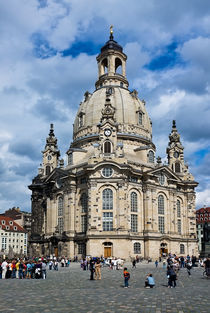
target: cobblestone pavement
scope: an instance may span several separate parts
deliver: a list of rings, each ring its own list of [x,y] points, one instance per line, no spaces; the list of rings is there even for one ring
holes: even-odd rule
[[[177,281],[177,287],[172,289],[167,288],[167,283],[166,270],[163,270],[161,266],[156,269],[154,264],[137,264],[137,269],[132,269],[129,263],[128,268],[131,274],[130,285],[132,286],[128,289],[123,288],[123,283],[122,270],[114,271],[106,267],[102,268],[102,281],[89,281],[89,271],[81,271],[79,263],[72,263],[70,268],[59,268],[59,272],[53,271],[48,271],[47,280],[0,280],[0,312],[6,313],[10,312],[33,313],[45,312],[96,313],[125,313],[135,312],[142,313],[163,313],[168,312],[173,313],[205,313],[210,313],[210,279],[202,277],[203,268],[192,268],[192,276],[188,277],[186,269],[181,269]],[[153,289],[144,289],[144,283],[145,277],[148,272],[153,273],[157,286]]]

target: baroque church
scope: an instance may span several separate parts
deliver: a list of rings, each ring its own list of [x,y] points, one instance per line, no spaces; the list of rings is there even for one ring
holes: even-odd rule
[[[32,192],[32,232],[30,242],[33,255],[51,255],[72,257],[76,256],[80,257],[86,255],[107,257],[111,256],[129,259],[136,256],[155,259],[161,256],[166,256],[170,252],[179,255],[198,255],[196,234],[195,189],[197,185],[185,162],[182,143],[174,120],[172,127],[166,152],[168,160],[167,164],[163,164],[160,157],[155,158],[156,147],[152,140],[152,123],[147,113],[145,101],[138,98],[137,90],[130,91],[126,75],[126,62],[127,58],[122,47],[113,39],[113,32],[111,28],[109,39],[101,49],[100,53],[96,58],[98,66],[98,76],[93,93],[85,92],[83,102],[80,103],[73,127],[73,139],[67,151],[67,164],[60,158],[60,154],[52,123],[42,155],[42,166],[29,188]]]

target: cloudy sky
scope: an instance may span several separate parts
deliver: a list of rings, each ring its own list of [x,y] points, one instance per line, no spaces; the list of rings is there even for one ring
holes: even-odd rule
[[[114,24],[114,37],[123,47],[128,56],[127,67],[127,76],[131,89],[138,89],[140,99],[145,99],[147,108],[153,123],[153,140],[157,147],[157,154],[164,158],[173,119],[175,119],[185,148],[185,157],[196,180],[200,183],[197,189],[197,208],[206,205],[210,206],[210,4],[209,0],[122,0],[109,0],[103,1],[87,0],[8,0],[1,2],[0,13],[0,212],[14,206],[19,206],[24,210],[30,211],[30,192],[27,187],[36,173],[42,159],[41,152],[44,146],[50,123],[54,123],[60,150],[64,158],[72,138],[72,124],[79,104],[86,90],[93,91],[97,75],[96,57],[101,47],[108,39],[110,25]]]

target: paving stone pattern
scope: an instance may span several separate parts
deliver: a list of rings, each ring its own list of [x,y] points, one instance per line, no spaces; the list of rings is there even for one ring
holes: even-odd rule
[[[137,269],[132,269],[129,263],[128,268],[131,274],[130,285],[131,287],[127,289],[123,288],[123,274],[122,270],[116,271],[111,270],[107,267],[102,268],[102,280],[89,281],[90,272],[81,270],[79,263],[72,263],[70,268],[59,268],[59,272],[53,271],[47,271],[47,280],[19,280],[15,279],[5,280],[0,280],[0,312],[6,313],[13,312],[30,313],[53,312],[62,313],[66,312],[75,313],[134,313],[164,313],[168,312],[173,313],[210,313],[210,280],[202,276],[203,268],[192,268],[192,276],[188,277],[186,269],[181,269],[179,275],[177,282],[177,287],[172,289],[167,288],[167,283],[166,270],[162,269],[161,265],[156,269],[154,264],[137,264]],[[145,277],[147,273],[152,273],[156,282],[156,287],[153,289],[145,289],[144,286]]]

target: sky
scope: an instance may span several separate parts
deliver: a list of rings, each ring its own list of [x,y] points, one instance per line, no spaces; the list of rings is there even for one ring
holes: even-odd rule
[[[123,48],[128,57],[127,64],[127,77],[131,90],[137,89],[140,99],[146,100],[146,107],[153,123],[153,141],[156,145],[157,151],[156,156],[160,155],[164,161],[166,157],[166,149],[173,119],[175,119],[182,143],[185,147],[184,154],[190,170],[198,182],[196,207],[210,206],[210,59],[210,0],[204,0],[158,0],[108,0],[104,1],[90,0],[9,0],[1,2],[0,13],[0,212],[18,205],[22,210],[30,211],[31,205],[30,200],[31,192],[28,188],[42,161],[42,151],[49,131],[50,123],[54,124],[55,132],[62,158],[66,159],[65,154],[72,140],[72,126],[79,104],[83,99],[85,91],[93,92],[97,74],[96,58],[109,36],[109,26],[114,24],[114,38]]]

